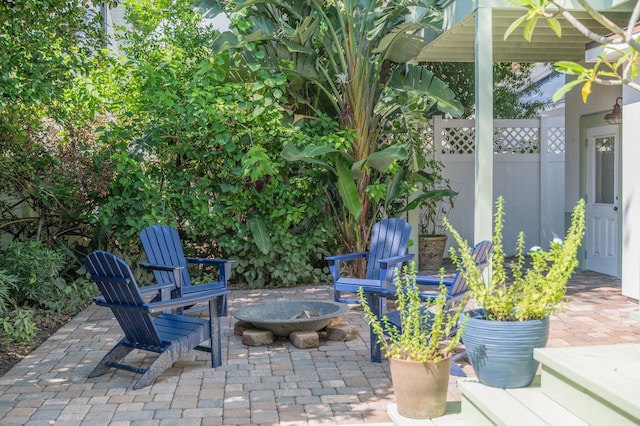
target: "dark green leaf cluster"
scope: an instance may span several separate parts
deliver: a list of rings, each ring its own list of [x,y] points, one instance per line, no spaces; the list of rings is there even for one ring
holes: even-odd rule
[[[0,342],[30,344],[36,332],[34,317],[36,310],[41,310],[54,312],[73,313],[87,304],[97,291],[96,285],[83,277],[78,278],[75,272],[70,277],[65,265],[73,264],[62,251],[49,249],[42,243],[32,241],[22,242],[13,241],[5,250],[0,250],[0,254],[3,258],[3,269],[0,269]]]
[[[28,306],[42,308],[56,312],[73,312],[80,306],[84,305],[95,292],[96,286],[83,279],[77,280],[66,271],[66,265],[70,263],[63,251],[47,248],[42,242],[27,241],[25,242],[13,242],[8,245],[7,249],[2,251],[4,262],[3,266],[5,273],[12,279],[5,281],[10,284],[5,303],[13,307]]]

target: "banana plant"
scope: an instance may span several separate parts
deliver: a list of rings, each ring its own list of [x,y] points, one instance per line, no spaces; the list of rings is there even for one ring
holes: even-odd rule
[[[238,42],[235,46],[228,44],[229,49],[243,47],[241,55],[255,67],[287,74],[290,83],[288,96],[297,119],[325,114],[337,120],[342,128],[355,134],[353,141],[341,150],[320,146],[286,146],[281,154],[289,160],[313,163],[332,172],[341,204],[334,209],[338,220],[347,221],[351,229],[338,225],[338,229],[344,229],[342,241],[352,240],[348,248],[359,251],[368,247],[370,225],[389,198],[398,194],[400,172],[408,166],[412,171],[420,165],[415,153],[422,153],[422,146],[416,146],[417,137],[410,135],[414,128],[403,126],[402,114],[417,105],[421,111],[420,122],[429,114],[439,110],[454,116],[461,114],[462,106],[442,81],[412,61],[424,46],[422,32],[427,29],[438,29],[442,18],[438,0],[241,0],[230,4],[231,29],[236,33]],[[200,3],[217,3],[221,10],[224,6],[222,0],[208,0]],[[407,98],[416,102],[412,105],[402,104]],[[386,198],[372,196],[383,192],[387,194]]]

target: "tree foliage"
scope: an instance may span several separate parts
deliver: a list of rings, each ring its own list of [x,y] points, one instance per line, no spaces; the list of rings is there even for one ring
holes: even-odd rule
[[[126,1],[128,20],[133,24],[120,41],[128,60],[112,63],[110,67],[125,68],[128,78],[114,82],[122,104],[112,104],[112,120],[102,134],[102,150],[95,160],[111,164],[114,171],[109,191],[102,197],[93,219],[107,237],[109,245],[123,252],[138,246],[137,233],[152,223],[164,223],[177,227],[187,243],[187,251],[192,254],[236,259],[233,276],[253,287],[324,280],[322,257],[327,245],[327,220],[322,211],[322,192],[311,179],[302,175],[298,166],[291,167],[279,154],[284,144],[307,135],[282,120],[286,113],[283,103],[287,82],[285,74],[275,75],[255,67],[252,80],[230,81],[234,61],[229,54],[213,48],[220,39],[219,32],[205,25],[186,1]]]
[[[493,67],[494,85],[494,109],[493,114],[494,118],[507,119],[515,119],[534,118],[545,105],[541,101],[535,100],[535,96],[539,91],[538,87],[531,79],[531,72],[535,64],[517,63],[495,63]],[[474,116],[475,98],[475,86],[474,63],[437,62],[425,65],[442,79],[451,89],[464,108],[463,117],[470,117]],[[527,101],[526,96],[532,97]]]
[[[630,15],[626,27],[622,28],[595,9],[585,0],[577,0],[578,4],[593,18],[605,27],[610,32],[606,34],[600,34],[589,28],[566,7],[563,2],[555,0],[512,0],[512,3],[526,8],[527,12],[511,24],[505,33],[504,38],[508,38],[518,27],[523,26],[523,37],[527,40],[531,39],[537,25],[542,21],[546,23],[558,37],[562,37],[562,26],[558,18],[563,17],[572,26],[585,36],[600,45],[605,47],[592,67],[586,66],[570,61],[561,61],[555,64],[557,69],[563,73],[576,76],[576,79],[571,81],[558,90],[554,95],[554,101],[558,100],[566,93],[575,87],[581,86],[582,100],[586,102],[593,84],[612,86],[625,85],[640,92],[640,85],[637,81],[640,58],[640,43],[634,33],[640,20],[640,2],[636,2]],[[607,56],[613,53],[614,60]]]
[[[2,34],[2,46],[0,50],[0,61],[2,68],[0,75],[0,110],[3,116],[10,113],[17,114],[21,108],[28,108],[45,106],[51,111],[63,96],[65,90],[73,84],[73,76],[88,71],[88,58],[103,45],[104,39],[100,24],[100,16],[93,2],[82,0],[52,0],[45,3],[23,0],[4,1],[0,6],[0,34]]]
[[[23,0],[13,0],[0,4],[0,59],[1,63],[0,84],[0,194],[0,230],[16,239],[33,239],[47,242],[53,246],[61,245],[64,236],[85,236],[81,217],[94,205],[84,196],[83,187],[98,184],[93,167],[85,152],[90,145],[95,127],[93,116],[79,123],[76,119],[81,108],[70,93],[91,69],[95,60],[100,56],[104,41],[98,9],[98,2],[54,0],[43,3]]]

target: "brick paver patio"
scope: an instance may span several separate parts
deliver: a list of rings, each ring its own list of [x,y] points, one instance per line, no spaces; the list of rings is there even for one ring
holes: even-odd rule
[[[94,379],[86,378],[94,365],[122,335],[109,309],[91,306],[63,327],[28,357],[0,378],[0,425],[247,425],[304,425],[378,423],[388,423],[387,405],[394,400],[387,361],[377,364],[369,361],[369,340],[368,327],[359,309],[354,307],[343,317],[344,321],[357,327],[360,336],[349,342],[323,341],[318,349],[297,349],[285,340],[278,340],[269,346],[249,347],[242,344],[240,337],[233,334],[233,317],[225,317],[223,324],[223,365],[215,370],[208,367],[208,353],[192,351],[164,373],[154,385],[135,391],[130,389],[134,374],[119,370]],[[640,323],[629,319],[629,314],[639,309],[637,304],[630,303],[620,294],[620,280],[590,272],[577,271],[570,283],[569,294],[571,303],[563,313],[552,318],[549,346],[570,346],[640,342]],[[331,286],[319,285],[285,289],[251,290],[233,291],[229,300],[230,309],[256,303],[297,299],[332,300]],[[455,377],[451,377],[449,401],[460,400]],[[467,364],[463,369],[473,377],[473,369]],[[145,355],[134,352],[131,356],[143,359]]]

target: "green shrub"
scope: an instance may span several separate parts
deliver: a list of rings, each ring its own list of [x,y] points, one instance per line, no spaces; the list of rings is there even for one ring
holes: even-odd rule
[[[19,308],[0,317],[0,343],[7,344],[17,344],[23,346],[28,346],[32,344],[37,328],[33,321],[34,311],[28,308]]]
[[[62,274],[67,268],[70,262],[66,255],[61,251],[48,248],[44,243],[35,241],[15,241],[10,243],[4,254],[5,262],[4,266],[8,274],[15,277],[17,282],[9,292],[10,303],[17,307],[37,307],[56,312],[75,312],[79,308],[87,303],[96,290],[95,285],[82,277],[76,279],[69,284]]]
[[[12,298],[13,295],[17,289],[18,281],[17,277],[8,273],[5,269],[0,269],[0,315],[3,316],[14,306],[14,302]]]

